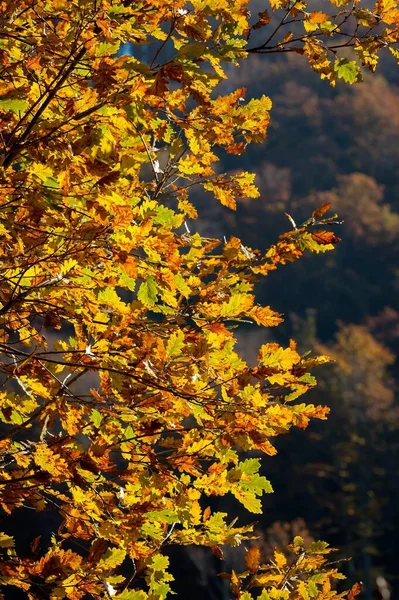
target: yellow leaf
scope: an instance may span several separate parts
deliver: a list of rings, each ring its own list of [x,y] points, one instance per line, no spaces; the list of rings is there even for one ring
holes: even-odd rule
[[[283,319],[280,314],[272,310],[268,307],[255,306],[249,311],[249,316],[253,318],[257,324],[267,327],[276,326],[281,323]]]
[[[269,343],[262,346],[259,353],[259,359],[262,365],[287,371],[300,361],[300,357],[298,353],[290,348],[284,349],[276,344]]]
[[[14,538],[2,532],[0,532],[0,547],[3,548],[10,548],[14,547]]]
[[[280,569],[281,570],[285,568],[287,564],[287,560],[284,554],[276,550],[274,552],[274,560],[279,570]]]
[[[182,348],[184,343],[184,332],[180,329],[172,333],[168,340],[166,348],[166,358],[169,359],[180,354]]]
[[[110,547],[100,559],[97,565],[98,568],[103,569],[111,570],[122,564],[126,556],[126,551],[122,548],[114,547]]]
[[[68,470],[68,465],[65,459],[51,450],[46,443],[37,443],[34,454],[34,462],[45,471],[51,474],[54,478],[63,480]]]

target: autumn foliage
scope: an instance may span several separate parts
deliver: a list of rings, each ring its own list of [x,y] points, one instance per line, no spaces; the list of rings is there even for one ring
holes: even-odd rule
[[[142,1],[72,0],[6,0],[0,3],[1,123],[0,307],[1,325],[0,457],[2,462],[0,498],[4,518],[24,509],[57,513],[58,526],[47,545],[35,537],[28,552],[19,552],[10,533],[0,534],[2,586],[16,586],[29,598],[78,599],[111,597],[122,600],[164,599],[173,588],[166,547],[202,544],[221,556],[223,544],[236,546],[251,538],[252,526],[239,526],[229,515],[209,509],[207,497],[231,494],[251,513],[261,513],[261,495],[272,492],[272,485],[260,471],[260,458],[243,457],[244,452],[275,454],[273,438],[295,427],[305,428],[311,419],[326,419],[328,408],[297,400],[317,383],[310,370],[330,360],[323,356],[299,355],[295,342],[262,344],[256,365],[247,364],[235,350],[234,330],[241,321],[268,328],[281,324],[282,316],[272,308],[255,303],[255,281],[307,252],[331,251],[339,240],[329,226],[337,221],[326,201],[302,224],[296,224],[289,214],[288,230],[265,252],[249,248],[239,238],[209,239],[196,232],[197,211],[190,197],[191,188],[210,193],[223,205],[234,210],[237,199],[259,196],[252,173],[241,171],[225,176],[219,167],[224,153],[239,157],[248,144],[264,141],[269,123],[271,102],[267,96],[247,100],[243,87],[217,97],[215,87],[226,78],[225,64],[235,65],[252,53],[295,51],[308,59],[311,67],[332,84],[339,78],[351,83],[361,80],[361,67],[344,53],[353,48],[360,61],[373,71],[381,48],[396,51],[398,10],[393,0],[379,0],[373,9],[333,0],[327,12],[308,12],[305,2],[277,0],[256,19],[250,18],[247,0]],[[340,595],[331,588],[342,575],[328,562],[329,546],[317,541],[306,548],[298,535],[284,554],[277,551],[274,560],[264,565],[257,547],[250,548],[242,573],[223,573],[234,597],[249,600],[261,590],[261,599],[355,598],[361,588]]]

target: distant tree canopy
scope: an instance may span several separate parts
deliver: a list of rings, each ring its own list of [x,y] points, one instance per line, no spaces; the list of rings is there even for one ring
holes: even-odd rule
[[[259,197],[254,174],[243,170],[224,175],[217,164],[226,156],[241,157],[248,145],[264,141],[270,121],[271,100],[265,95],[247,100],[243,86],[218,96],[214,89],[226,79],[226,65],[238,65],[250,54],[301,54],[324,80],[354,83],[362,79],[361,63],[374,72],[380,51],[397,55],[399,10],[392,0],[378,1],[374,8],[335,0],[323,11],[310,11],[305,2],[274,0],[253,19],[246,0],[143,1],[69,0],[5,0],[0,4],[1,122],[0,308],[1,326],[0,456],[2,463],[0,495],[4,526],[1,535],[0,585],[15,586],[30,599],[78,599],[111,597],[123,600],[164,599],[173,589],[167,547],[195,545],[209,547],[220,559],[223,545],[235,546],[252,538],[252,525],[241,526],[226,513],[212,511],[210,497],[231,494],[249,513],[262,513],[261,497],[273,489],[268,479],[259,473],[260,458],[242,457],[246,451],[275,455],[274,438],[294,427],[305,429],[311,419],[326,419],[328,407],[296,401],[317,383],[310,370],[330,359],[300,354],[295,344],[263,343],[255,365],[248,364],[235,350],[234,328],[242,322],[270,328],[283,322],[280,313],[255,301],[254,284],[288,262],[294,262],[306,252],[325,253],[339,241],[329,226],[337,222],[327,197],[297,224],[289,215],[290,230],[261,252],[235,237],[212,239],[195,232],[196,209],[190,195],[192,188],[211,193],[220,204],[234,210],[239,199]],[[256,544],[248,550],[242,572],[223,573],[235,598],[288,599],[353,599],[360,591],[359,584],[340,594],[331,587],[342,576],[328,557],[331,550],[325,542],[308,543],[298,534],[285,551],[278,550],[266,565]],[[49,537],[34,536],[27,549],[8,525],[26,509],[31,509],[32,523],[42,512],[51,512],[55,525]]]

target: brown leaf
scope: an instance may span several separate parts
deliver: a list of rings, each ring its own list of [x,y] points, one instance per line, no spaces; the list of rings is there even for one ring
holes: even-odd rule
[[[100,558],[104,553],[107,546],[107,542],[102,538],[96,538],[91,545],[90,551],[87,560],[88,563],[92,564],[96,564]]]
[[[322,205],[314,211],[313,210],[312,216],[316,218],[320,218],[321,217],[330,209],[331,205],[331,203],[329,202]]]
[[[336,236],[333,232],[325,230],[317,230],[319,231],[315,231],[311,232],[311,235],[314,241],[321,245],[334,244],[340,242],[340,238]]]
[[[2,407],[1,410],[3,414],[6,421],[10,421],[11,419],[12,414],[13,410],[11,406],[5,406],[7,407]]]
[[[241,155],[244,151],[246,146],[245,142],[240,142],[236,143],[233,143],[226,147],[225,149],[227,153],[235,155]]]
[[[245,563],[246,567],[251,573],[255,573],[257,570],[259,566],[260,562],[260,551],[259,547],[255,546],[252,546],[248,551],[245,557]]]
[[[359,583],[355,583],[351,588],[347,597],[347,600],[352,600],[362,592],[363,586],[361,582],[357,582]]]
[[[120,175],[120,171],[119,170],[117,171],[113,171],[103,177],[97,181],[94,185],[99,187],[101,189],[117,181]]]
[[[220,546],[216,545],[215,545],[211,547],[212,552],[216,555],[215,556],[221,560],[223,560],[224,557],[222,548]]]
[[[271,18],[267,10],[261,11],[263,12],[258,13],[259,17],[258,21],[253,25],[253,29],[256,30],[261,28],[269,24],[271,19]]]
[[[96,475],[99,473],[99,468],[94,461],[89,458],[91,457],[86,456],[79,458],[79,461],[81,468],[92,473]]]
[[[32,553],[36,554],[38,551],[39,546],[41,539],[41,535],[35,537],[31,543],[30,546]]]
[[[27,60],[26,64],[27,68],[34,71],[35,70],[39,69],[41,66],[41,55],[38,53],[32,56]]]
[[[168,84],[167,78],[164,76],[162,68],[156,75],[153,83],[148,90],[150,94],[161,97],[168,91],[167,82]]]
[[[177,63],[169,63],[162,68],[162,72],[165,77],[171,80],[177,81],[181,81],[183,77],[184,73],[184,71],[181,65]]]
[[[192,24],[185,24],[182,28],[182,29],[187,36],[191,38],[195,41],[199,41],[200,42],[205,41],[206,37],[206,34],[198,27]]]
[[[8,66],[12,63],[11,62],[8,55],[4,50],[0,50],[0,63],[6,66]]]

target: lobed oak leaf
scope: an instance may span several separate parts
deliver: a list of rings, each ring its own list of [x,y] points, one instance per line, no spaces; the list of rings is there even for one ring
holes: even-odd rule
[[[334,65],[334,69],[337,73],[339,78],[343,79],[346,82],[352,84],[361,81],[362,77],[360,68],[356,61],[350,61],[345,58],[340,58],[335,61]]]
[[[148,93],[159,97],[163,97],[168,90],[168,81],[162,69],[157,72],[157,73],[152,84],[148,89]]]
[[[0,532],[0,548],[13,548],[15,543],[13,537],[6,534],[2,532]]]
[[[252,546],[247,552],[245,556],[245,563],[246,569],[250,571],[251,573],[255,573],[259,567],[260,563],[261,554],[258,546]]]
[[[276,550],[274,552],[274,561],[276,564],[279,570],[283,570],[287,565],[287,560],[284,554]]]
[[[299,581],[297,589],[300,596],[303,600],[309,600],[313,597],[313,593],[311,597],[310,595],[310,591],[306,582],[304,581]],[[317,587],[316,589],[316,595],[318,592]]]
[[[360,583],[358,582],[353,585],[349,591],[347,598],[347,600],[354,600],[354,598],[360,594],[361,594],[363,588],[362,583]]]
[[[283,320],[282,316],[268,307],[255,306],[249,311],[249,316],[253,318],[257,324],[267,327],[276,326],[280,324]]]
[[[311,232],[312,239],[319,244],[322,245],[332,244],[336,244],[340,242],[340,238],[337,237],[333,232],[325,230],[317,230]]]
[[[331,207],[331,202],[328,202],[324,204],[320,206],[320,207],[313,211],[312,216],[316,218],[321,218]]]
[[[158,291],[156,282],[154,278],[150,275],[148,275],[145,280],[140,286],[137,296],[140,301],[146,306],[150,307],[154,305],[158,297]]]
[[[176,62],[172,62],[165,65],[162,69],[163,75],[167,78],[176,81],[180,82],[183,79],[184,75],[184,70],[181,64],[180,64]]]
[[[241,588],[241,584],[240,580],[238,576],[234,570],[232,570],[230,581],[231,586],[233,594],[235,597],[239,597]]]
[[[255,30],[259,29],[269,24],[271,19],[271,18],[267,10],[265,10],[259,13],[258,14],[258,21],[254,24],[252,28]]]
[[[109,547],[106,552],[102,555],[97,564],[98,568],[103,569],[111,570],[122,564],[126,556],[126,552],[123,548],[113,547]]]
[[[107,543],[104,538],[95,538],[91,544],[89,554],[87,558],[88,563],[92,564],[96,564],[101,557],[104,553],[106,549]]]
[[[323,23],[329,19],[328,15],[320,11],[315,11],[309,14],[309,20],[311,23],[318,24]]]

